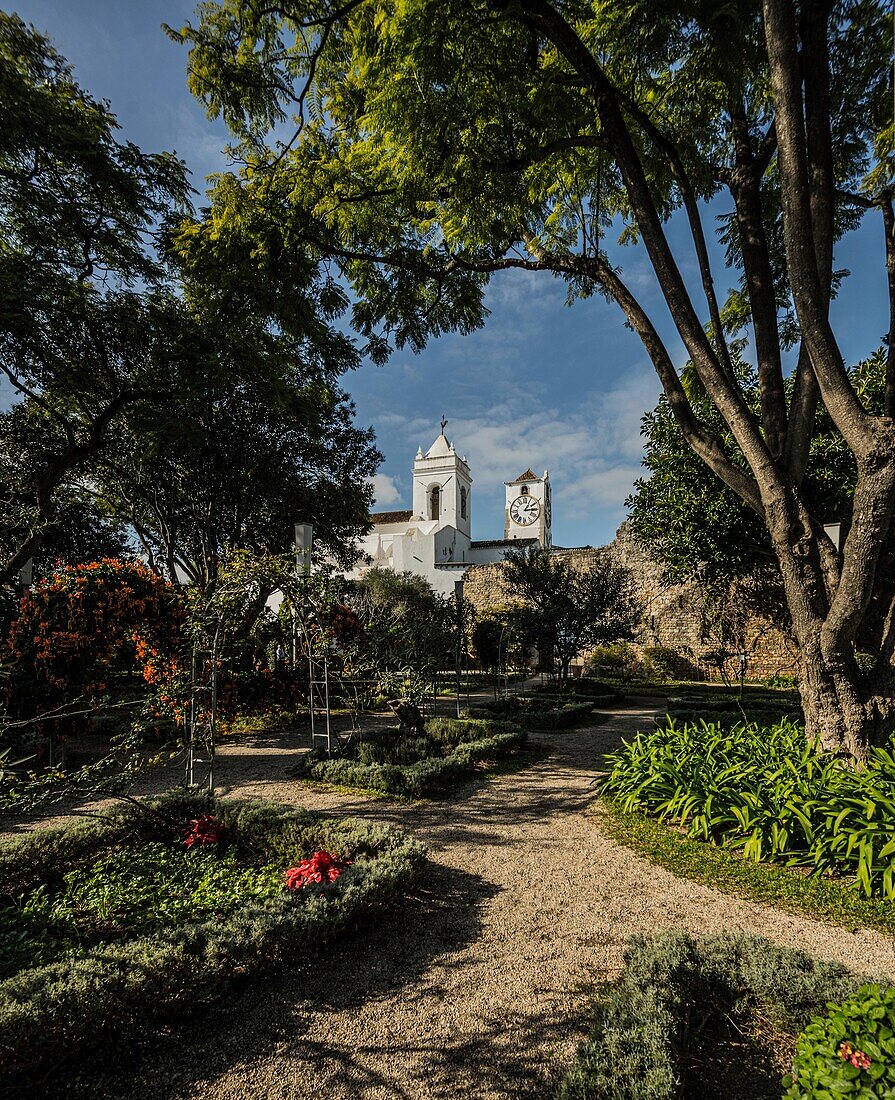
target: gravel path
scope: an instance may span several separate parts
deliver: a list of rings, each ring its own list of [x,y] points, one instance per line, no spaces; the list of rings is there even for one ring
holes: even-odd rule
[[[628,936],[676,926],[700,933],[739,928],[860,968],[895,973],[895,942],[870,931],[849,932],[717,893],[655,867],[603,835],[592,786],[601,755],[653,716],[645,706],[614,713],[602,725],[542,736],[540,758],[525,769],[469,784],[455,800],[407,805],[306,788],[284,778],[289,757],[266,746],[225,750],[220,776],[238,795],[250,794],[401,825],[429,844],[431,868],[408,907],[336,946],[326,958],[297,966],[271,982],[249,986],[218,1011],[151,1039],[126,1055],[128,1066],[72,1083],[79,1096],[170,1100],[326,1097],[333,1100],[427,1098],[547,1098],[586,1029],[584,1009],[595,984],[617,973]]]

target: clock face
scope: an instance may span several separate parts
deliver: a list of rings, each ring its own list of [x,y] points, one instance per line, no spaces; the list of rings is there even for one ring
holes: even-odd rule
[[[538,500],[530,496],[519,496],[511,503],[509,511],[510,517],[517,525],[528,526],[536,522],[540,515],[540,504]]]

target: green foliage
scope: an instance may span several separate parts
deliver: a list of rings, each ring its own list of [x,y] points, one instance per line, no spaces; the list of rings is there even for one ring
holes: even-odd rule
[[[699,670],[688,657],[672,647],[656,645],[644,648],[642,652],[643,674],[645,678],[659,681],[682,680],[697,680],[703,678]]]
[[[119,845],[126,851],[149,845],[179,846],[189,819],[211,812],[222,821],[235,858],[219,880],[213,873],[204,878],[205,858],[181,864],[182,897],[195,897],[200,907],[189,920],[177,900],[164,902],[161,877],[157,899],[167,905],[172,923],[153,922],[149,898],[144,913],[150,927],[127,928],[116,942],[94,944],[89,952],[24,969],[0,982],[0,1061],[6,1074],[30,1074],[65,1052],[85,1047],[102,1036],[141,1027],[182,1010],[192,1010],[218,997],[237,974],[256,973],[315,950],[371,908],[398,897],[419,872],[425,852],[420,844],[390,829],[328,818],[260,801],[215,800],[178,792],[168,796],[114,808],[88,824],[47,829],[0,844],[0,897],[20,897],[25,891],[58,891],[70,873],[87,908],[103,910],[106,877],[89,869]],[[264,866],[287,867],[321,847],[355,862],[333,886],[269,893]],[[241,904],[221,913],[213,904],[229,883],[245,891]],[[118,863],[110,890],[126,887],[127,869]],[[150,846],[147,869],[161,876],[161,865]],[[240,868],[253,869],[242,878]]]
[[[468,777],[479,763],[501,759],[519,748],[526,741],[527,733],[501,723],[478,720],[432,719],[427,724],[427,755],[411,763],[400,763],[391,761],[366,763],[359,759],[320,757],[312,753],[303,757],[294,773],[299,777],[403,797],[418,798]],[[413,751],[404,739],[398,742],[401,751],[410,755]]]
[[[446,747],[454,747],[463,742],[477,741],[506,732],[508,727],[505,722],[479,717],[454,718],[446,717],[434,717],[427,720],[425,724],[426,735],[431,741]]]
[[[588,672],[595,676],[611,680],[628,681],[642,675],[642,665],[635,649],[628,644],[621,643],[594,647],[588,658]]]
[[[564,683],[549,681],[535,685],[531,692],[536,695],[547,695],[555,698],[574,699],[589,699],[594,701],[594,705],[601,704],[606,704],[619,700],[621,696],[615,686],[607,682],[593,679],[589,677],[572,678]]]
[[[520,629],[538,648],[544,656],[551,655],[557,659],[563,679],[567,678],[570,662],[576,655],[597,645],[632,637],[641,615],[641,607],[635,593],[632,574],[604,553],[578,566],[536,545],[519,550],[512,550],[506,555],[503,574],[504,585],[522,602],[515,613]]]
[[[644,464],[650,475],[637,481],[627,504],[634,534],[664,566],[669,583],[697,582],[702,585],[726,587],[732,579],[747,583],[746,592],[763,611],[777,611],[785,602],[766,524],[735,494],[722,484],[688,445],[665,396],[654,409],[643,417],[642,434],[645,440]],[[844,440],[821,405],[804,487],[808,506],[813,515],[843,519],[849,515],[856,476],[856,463]],[[850,371],[865,408],[874,413],[883,412],[885,354],[882,348]],[[746,465],[732,436],[705,392],[693,401],[700,421],[719,436],[741,467]],[[758,386],[754,370],[740,362],[736,363],[749,406],[758,408]]]
[[[560,698],[558,699],[543,695],[533,697],[513,696],[481,704],[470,713],[477,714],[490,715],[515,722],[527,729],[536,730],[556,730],[568,728],[591,716],[594,708],[594,703],[590,701],[583,702]]]
[[[136,846],[120,848],[103,855],[91,865],[64,873],[62,889],[54,893],[41,886],[11,904],[0,907],[0,980],[20,970],[49,962],[56,958],[72,958],[92,951],[105,940],[115,941],[198,920],[226,914],[248,902],[279,895],[283,890],[282,868],[272,864],[257,866],[241,866],[234,851],[222,853],[198,848],[187,852],[156,841]]]
[[[841,1003],[829,1003],[826,1017],[813,1020],[799,1037],[791,1074],[784,1079],[784,1100],[823,1100],[827,1097],[851,1097],[855,1100],[880,1100],[895,1094],[895,988],[864,985]],[[859,1055],[866,1055],[869,1064],[864,1063]]]
[[[760,683],[767,688],[797,689],[799,685],[799,677],[793,673],[777,673],[772,676],[764,678]]]
[[[673,720],[652,731],[640,733],[607,759],[611,769],[603,787],[627,810],[643,810],[684,828],[687,835],[741,851],[745,859],[777,861],[823,873],[850,875],[865,895],[895,898],[895,800],[892,796],[895,755],[876,747],[863,771],[847,767],[841,759],[806,742],[802,728],[785,719],[769,727],[740,723],[727,730],[714,721],[678,726]]]
[[[782,865],[744,860],[739,852],[691,839],[655,819],[636,811],[626,812],[611,798],[603,798],[600,827],[615,840],[676,875],[729,894],[788,911],[805,914],[815,920],[853,930],[868,926],[890,936],[895,934],[895,902],[864,897],[845,881],[798,873]]]
[[[694,1017],[716,1026],[728,1017],[741,1021],[754,1009],[773,1017],[780,1027],[796,1034],[827,1001],[848,997],[860,982],[840,964],[823,962],[793,948],[779,947],[761,938],[726,934],[696,940],[683,932],[667,932],[653,938],[634,937],[626,950],[623,977],[596,1003],[594,1028],[557,1093],[558,1100],[679,1100],[699,1093],[692,1078],[691,1055],[705,1059],[707,1053],[698,1049],[701,1028],[689,1025]]]

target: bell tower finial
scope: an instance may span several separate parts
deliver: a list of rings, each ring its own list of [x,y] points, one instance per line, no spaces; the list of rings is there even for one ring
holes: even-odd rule
[[[447,418],[442,414],[440,423],[441,433],[443,435],[448,422]]]

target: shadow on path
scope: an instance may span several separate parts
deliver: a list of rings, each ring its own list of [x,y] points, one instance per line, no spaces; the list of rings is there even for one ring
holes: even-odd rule
[[[247,1066],[261,1058],[286,1058],[290,1051],[306,1059],[344,1062],[345,1080],[354,1079],[351,1054],[316,1040],[308,1044],[303,1038],[309,1013],[351,1012],[366,1003],[382,1000],[384,1014],[391,998],[400,997],[406,1004],[426,986],[426,973],[437,958],[440,970],[472,965],[461,953],[481,934],[481,908],[498,893],[498,888],[478,876],[431,863],[413,893],[401,903],[401,910],[384,911],[370,919],[366,928],[337,940],[316,958],[298,962],[293,968],[249,981],[222,1002],[206,1010],[183,1017],[130,1042],[96,1050],[90,1069],[80,1068],[68,1074],[63,1066],[41,1090],[9,1092],[0,1095],[38,1100],[169,1100],[235,1066]],[[363,1096],[372,1071],[368,1066],[358,1075],[356,1096]],[[306,1095],[300,1090],[282,1095]]]

